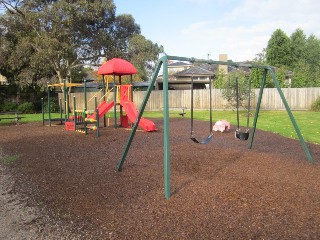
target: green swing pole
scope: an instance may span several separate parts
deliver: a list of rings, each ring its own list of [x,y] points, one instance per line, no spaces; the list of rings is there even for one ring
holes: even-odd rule
[[[48,111],[49,125],[51,128],[51,111],[50,104],[51,106],[50,101],[50,88],[48,84]]]
[[[170,144],[169,123],[169,114],[168,85],[168,64],[166,59],[164,62],[163,60],[163,104],[164,126],[164,183],[165,199],[169,199],[171,194],[170,189]]]
[[[84,80],[84,108],[87,109],[87,95],[86,84],[86,80]]]
[[[313,159],[308,148],[306,144],[299,128],[292,113],[284,95],[281,89],[278,81],[276,77],[274,72],[270,66],[269,69],[271,76],[275,85],[276,86],[283,103],[286,109],[292,123],[298,136],[300,143],[310,163],[314,163]]]
[[[84,123],[84,130],[86,135],[88,133],[87,128],[87,124],[86,120],[87,116],[87,101],[86,86],[86,80],[84,80],[84,111],[83,115]]]
[[[113,74],[114,86],[114,127],[116,130],[117,126],[117,118],[116,114],[117,98],[117,91],[116,78],[115,74]]]
[[[133,77],[131,73],[130,77],[131,91],[131,97],[130,95],[131,99],[132,103],[134,101],[133,96],[133,92],[134,88],[133,83]]]
[[[264,88],[266,80],[267,72],[269,70],[265,69],[264,70],[263,77],[261,82],[260,87],[259,95],[256,107],[254,120],[252,130],[250,136],[248,145],[248,149],[251,149],[255,133],[257,122],[259,114],[262,98]]]
[[[62,100],[63,99],[59,98],[59,105],[60,119],[60,123],[62,126]]]
[[[84,108],[83,115],[84,131],[86,135],[88,134],[87,127],[87,120],[86,122],[87,114],[87,110],[88,109]]]
[[[63,83],[64,84],[63,87],[64,99],[64,103],[65,117],[65,122],[66,122],[68,118],[67,113],[68,109],[67,111],[67,98],[66,85],[66,81],[64,78]]]
[[[117,165],[116,169],[118,172],[122,171],[122,168],[128,152],[135,134],[138,127],[138,125],[144,111],[146,105],[151,93],[152,89],[157,77],[161,67],[163,59],[162,61],[160,60],[157,65],[152,77],[152,79],[149,86],[146,92],[144,99],[140,108],[138,116],[133,126],[129,137],[126,145],[124,149],[120,160]]]
[[[119,100],[120,101],[119,104],[121,101],[121,88],[122,82],[121,75],[119,75],[119,86],[120,84],[119,93],[119,97],[120,95]],[[123,112],[123,108],[121,104],[120,105],[120,125],[122,128],[122,122]]]
[[[44,114],[44,98],[41,98],[42,108],[42,126],[44,126],[45,119]]]
[[[97,137],[100,137],[99,126],[99,108],[97,106],[97,97],[95,97],[94,102],[95,102],[95,106],[96,120],[96,124],[97,130],[96,128],[97,133]]]
[[[77,97],[73,96],[73,103],[74,117],[74,131],[78,130],[77,129],[77,119],[76,104],[76,98]]]
[[[106,75],[102,75],[102,81],[103,87],[102,85],[103,89],[103,97],[105,102],[106,100],[106,96],[105,98],[106,92],[105,80],[104,76]],[[106,127],[106,117],[104,114],[103,119],[103,126]]]

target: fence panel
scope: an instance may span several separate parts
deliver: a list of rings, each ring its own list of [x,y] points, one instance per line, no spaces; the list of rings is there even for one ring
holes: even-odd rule
[[[308,110],[311,108],[311,104],[320,96],[320,88],[283,88],[282,90],[289,105],[292,110]],[[284,105],[276,88],[265,88],[264,91],[261,104],[261,109],[266,110],[285,110]],[[169,90],[169,108],[185,108],[190,109],[191,105],[191,90]],[[194,90],[194,109],[209,109],[210,90],[205,89],[203,90]],[[157,90],[152,91],[148,102],[145,109],[146,111],[154,110],[154,111],[163,109],[163,91]],[[231,108],[227,101],[222,97],[222,93],[220,89],[212,89],[212,103],[213,109],[231,109]],[[73,96],[76,96],[77,108],[81,109],[84,108],[84,93],[71,93],[70,98],[70,109],[73,110]],[[138,109],[140,107],[145,95],[145,91],[135,91],[133,95],[133,100]],[[259,89],[254,89],[255,97],[252,101],[252,108],[256,104],[259,93]],[[88,104],[88,109],[94,109],[94,98]],[[102,94],[100,91],[97,95],[98,105],[101,101]],[[109,93],[107,97],[108,102],[113,100],[113,93]],[[87,96],[88,101],[95,93],[89,92],[88,91]],[[63,97],[63,95],[59,93],[59,97]]]

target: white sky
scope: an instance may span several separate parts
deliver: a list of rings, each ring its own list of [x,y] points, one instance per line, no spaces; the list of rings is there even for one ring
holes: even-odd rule
[[[289,37],[297,28],[301,28],[308,37],[312,32],[318,38],[320,38],[320,0],[314,0],[228,0],[163,0],[159,1],[147,0],[114,0],[117,10],[117,14],[127,13],[132,15],[141,28],[142,34],[153,42],[163,46],[167,54],[186,57],[205,58],[210,54],[211,59],[217,60],[220,53],[227,53],[230,60],[239,61],[251,60],[267,46],[267,43],[274,31],[279,28],[283,30]]]

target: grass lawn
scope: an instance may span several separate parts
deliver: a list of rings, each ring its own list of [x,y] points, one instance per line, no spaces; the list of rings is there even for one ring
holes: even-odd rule
[[[288,137],[298,139],[297,135],[286,111],[260,111],[257,126],[258,129],[269,131]],[[293,111],[293,114],[303,136],[306,141],[320,144],[320,112],[302,111]],[[223,119],[227,120],[233,125],[237,124],[236,111],[213,111],[213,122]],[[42,122],[42,114],[21,114],[22,119],[20,121],[21,123],[30,122]],[[209,111],[194,111],[194,119],[209,121]],[[156,112],[145,112],[143,116],[147,118],[162,118],[163,116],[162,112],[158,111]],[[246,112],[240,112],[240,126],[246,126]],[[170,111],[170,117],[181,118],[180,111]],[[14,120],[4,119],[0,121],[0,125],[9,123]],[[60,113],[54,113],[50,116],[53,118],[60,118]],[[190,118],[190,111],[186,110],[185,118]],[[250,125],[251,127],[254,117],[254,113],[250,118]],[[5,115],[1,115],[0,118],[7,116]],[[8,115],[8,117],[13,117],[13,115]]]
[[[273,132],[288,137],[298,139],[297,135],[290,119],[286,111],[260,111],[260,112],[257,124],[257,128],[263,130]],[[305,140],[306,141],[320,144],[320,112],[302,111],[293,111],[293,114],[296,121]],[[213,122],[224,119],[228,121],[233,125],[237,125],[237,120],[236,111],[213,111]],[[209,111],[194,111],[194,118],[196,119],[209,121]],[[246,126],[247,116],[247,112],[240,112],[240,126]],[[146,117],[151,117],[162,118],[162,112],[147,112],[143,115]],[[170,117],[179,117],[179,111],[170,111]],[[253,122],[254,116],[254,111],[250,119],[250,128]],[[185,118],[190,118],[190,111],[186,111]]]

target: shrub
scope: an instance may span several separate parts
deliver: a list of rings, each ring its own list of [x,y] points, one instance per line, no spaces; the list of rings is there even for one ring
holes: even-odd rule
[[[59,102],[58,98],[52,97],[50,100],[50,112],[53,113],[58,113],[60,110]],[[44,112],[47,113],[48,113],[49,109],[48,108],[48,103],[46,102],[44,102]]]
[[[17,108],[17,104],[13,102],[11,102],[5,101],[1,106],[0,108],[2,112],[4,112],[15,111]]]
[[[19,111],[23,113],[33,113],[35,112],[35,108],[33,103],[29,102],[25,102],[25,103],[20,104],[17,109]]]
[[[320,111],[320,97],[319,97],[315,100],[316,101],[312,103],[311,108],[312,111]]]

